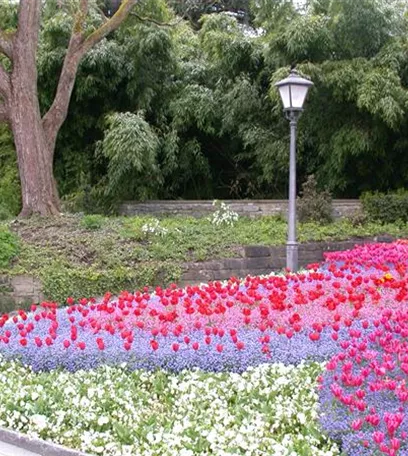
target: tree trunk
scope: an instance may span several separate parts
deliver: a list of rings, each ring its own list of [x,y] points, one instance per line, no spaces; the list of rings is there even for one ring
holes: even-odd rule
[[[118,28],[128,16],[138,0],[122,0],[121,5],[117,11],[110,19],[106,18],[102,25],[87,36],[85,32],[89,0],[80,0],[75,14],[71,38],[64,61],[55,98],[48,112],[41,118],[38,96],[36,59],[41,19],[42,0],[19,0],[18,25],[16,32],[6,33],[0,29],[0,57],[2,53],[11,60],[12,72],[7,71],[0,60],[0,120],[9,123],[13,132],[22,190],[22,210],[19,216],[26,217],[36,214],[44,216],[60,214],[60,203],[55,179],[53,173],[53,161],[56,138],[61,127],[66,118],[77,71],[81,58],[94,46],[110,33]]]
[[[22,190],[22,210],[19,216],[28,217],[35,213],[43,216],[60,214],[60,204],[55,180],[53,174],[53,151],[49,150],[45,136],[39,106],[36,85],[32,84],[36,78],[36,74],[31,74],[25,69],[21,68],[13,74],[11,85],[11,103],[10,122],[14,137]]]
[[[18,102],[14,101],[11,123],[17,155],[22,192],[22,210],[20,214],[21,217],[28,217],[35,213],[43,216],[52,215],[56,215],[60,213],[59,199],[52,168],[53,160],[48,158],[52,154],[47,148],[42,127],[40,114],[36,112],[21,101]],[[30,128],[26,127],[30,124]]]

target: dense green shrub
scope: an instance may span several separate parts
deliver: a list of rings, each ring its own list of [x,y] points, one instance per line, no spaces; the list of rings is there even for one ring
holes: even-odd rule
[[[0,201],[0,221],[3,221],[8,219],[12,217],[12,215],[8,207],[2,203]]]
[[[0,124],[0,220],[3,220],[13,215],[17,215],[21,208],[21,196],[20,183],[18,175],[18,170],[16,156],[10,131],[4,126]]]
[[[136,268],[117,267],[113,269],[105,270],[98,270],[92,267],[68,267],[65,265],[58,265],[54,264],[49,267],[42,270],[40,276],[43,286],[43,291],[46,298],[61,302],[65,302],[66,298],[71,296],[77,299],[82,297],[101,296],[108,291],[114,294],[118,294],[124,290],[133,291],[146,286],[167,285],[178,280],[181,275],[181,270],[179,266],[171,262],[153,262],[149,263],[141,264]]]
[[[101,215],[95,214],[91,215],[86,215],[82,218],[81,222],[81,226],[86,229],[91,230],[97,230],[101,228],[103,226],[105,218]]]
[[[7,227],[0,226],[0,269],[7,268],[14,257],[18,254],[19,250],[19,242],[17,236],[12,233]]]
[[[315,178],[312,174],[302,186],[301,198],[299,198],[297,203],[298,207],[298,216],[300,222],[308,222],[329,223],[333,221],[332,211],[333,213],[331,194],[327,191],[320,191],[319,192]]]
[[[370,219],[384,223],[394,223],[398,221],[404,222],[408,222],[408,191],[404,190],[399,190],[398,192],[382,193],[377,192],[373,193],[365,193],[361,198],[364,212]]]
[[[111,215],[116,213],[117,207],[114,199],[105,194],[105,188],[103,182],[95,186],[86,185],[80,188],[76,191],[66,195],[61,198],[62,208],[63,212],[75,214],[77,213],[92,214],[107,214]]]

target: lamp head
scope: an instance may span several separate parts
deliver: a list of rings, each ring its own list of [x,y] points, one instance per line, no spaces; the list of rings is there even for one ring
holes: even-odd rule
[[[314,84],[309,80],[303,78],[299,75],[295,69],[292,69],[289,76],[275,84],[279,91],[283,104],[285,111],[303,111],[303,106],[305,101],[309,90]]]

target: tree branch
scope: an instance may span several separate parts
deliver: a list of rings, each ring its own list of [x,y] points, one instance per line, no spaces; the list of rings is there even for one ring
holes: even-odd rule
[[[85,39],[84,35],[86,15],[88,10],[88,0],[81,0],[79,10],[73,29],[70,41],[63,65],[55,97],[53,102],[50,108],[43,118],[43,126],[45,135],[49,146],[49,150],[53,153],[58,132],[66,118],[68,111],[69,103],[74,86],[77,72],[82,57],[93,47],[110,33],[118,28],[129,15],[130,11],[136,4],[139,0],[124,0],[116,13]]]
[[[97,6],[96,7],[96,8],[100,15],[102,19],[103,23],[105,23],[109,20],[107,16],[105,14],[103,10]]]
[[[4,122],[8,123],[9,121],[9,112],[7,104],[5,102],[1,102],[3,103],[0,103],[0,122]]]
[[[84,29],[86,17],[88,13],[88,0],[80,0],[79,10],[80,12],[82,22],[80,25],[82,30]]]
[[[139,0],[124,0],[119,8],[115,14],[107,21],[100,27],[87,37],[82,46],[82,51],[84,55],[89,49],[90,49],[104,38],[109,34],[114,31],[126,20],[130,13],[133,7],[137,4]]]
[[[7,56],[10,59],[12,59],[13,53],[13,48],[12,37],[11,35],[6,33],[2,30],[0,30],[0,52]]]

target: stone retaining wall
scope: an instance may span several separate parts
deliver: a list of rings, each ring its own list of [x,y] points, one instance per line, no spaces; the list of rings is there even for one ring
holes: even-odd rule
[[[185,285],[217,280],[225,280],[233,276],[238,277],[245,277],[248,275],[262,275],[270,273],[272,271],[279,271],[286,267],[286,246],[246,246],[241,249],[240,258],[234,258],[214,260],[204,262],[190,263],[184,263],[183,273],[179,284],[183,286]],[[342,251],[352,249],[357,245],[375,242],[393,242],[394,238],[387,236],[379,236],[368,238],[358,238],[342,241],[305,243],[299,245],[299,267],[305,267],[310,264],[321,262],[324,260],[324,253],[331,251]]]
[[[122,203],[119,208],[119,213],[126,216],[143,215],[157,216],[166,215],[174,215],[200,217],[206,216],[214,212],[213,201],[194,201],[180,200],[178,201],[148,201],[144,202],[132,201]],[[226,200],[225,202],[236,212],[242,216],[255,217],[277,215],[283,215],[287,214],[288,204],[287,200]],[[359,200],[333,200],[333,217],[340,218],[350,216],[360,212],[363,209]]]
[[[225,280],[233,276],[242,278],[248,275],[262,275],[281,270],[286,267],[286,246],[245,246],[240,249],[239,257],[213,260],[204,262],[186,263],[182,265],[183,272],[178,284],[184,286],[190,284],[196,284],[209,281]],[[22,305],[28,305],[42,300],[41,284],[38,279],[26,275],[13,277],[0,276],[0,313],[7,308],[7,312]],[[388,236],[380,236],[368,238],[358,238],[342,241],[305,243],[299,245],[299,264],[301,268],[310,264],[324,261],[324,252],[333,251],[341,251],[351,249],[356,245],[374,242],[391,242],[395,239]]]
[[[40,280],[30,275],[19,275],[10,277],[5,275],[0,275],[0,313],[3,311],[8,311],[13,308],[29,305],[35,302],[40,302],[43,300],[42,287]]]

